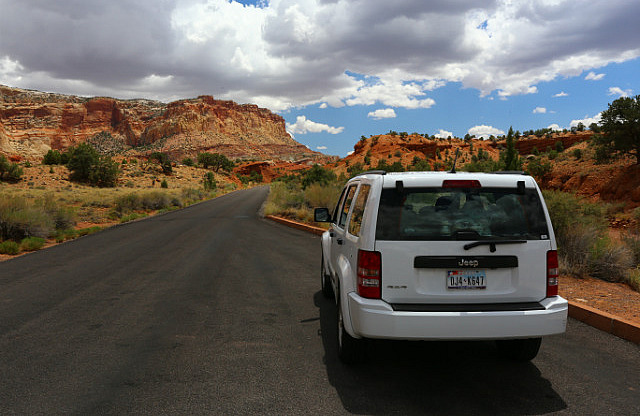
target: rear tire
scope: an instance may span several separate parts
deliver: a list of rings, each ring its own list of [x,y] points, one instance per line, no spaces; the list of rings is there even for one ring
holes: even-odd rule
[[[531,338],[527,339],[500,340],[496,341],[499,352],[506,357],[514,361],[525,362],[532,360],[537,356],[541,345],[542,338]]]
[[[321,283],[322,293],[325,298],[333,298],[333,289],[330,280],[330,276],[326,272],[324,260],[324,256],[322,254],[321,267]]]
[[[365,339],[357,339],[348,334],[344,327],[343,320],[343,316],[341,308],[340,301],[337,301],[337,334],[338,354],[339,358],[344,364],[351,365],[363,362],[365,358]]]

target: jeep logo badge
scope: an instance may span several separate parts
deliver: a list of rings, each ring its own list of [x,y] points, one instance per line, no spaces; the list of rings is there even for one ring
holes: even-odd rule
[[[467,260],[463,258],[458,262],[458,266],[463,267],[478,267],[479,265],[479,261],[477,260]]]

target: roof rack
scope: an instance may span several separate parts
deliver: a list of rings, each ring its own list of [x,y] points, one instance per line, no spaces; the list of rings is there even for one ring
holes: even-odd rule
[[[353,176],[354,178],[360,176],[369,174],[373,174],[386,175],[387,173],[386,171],[382,170],[373,170],[369,171],[363,172]]]

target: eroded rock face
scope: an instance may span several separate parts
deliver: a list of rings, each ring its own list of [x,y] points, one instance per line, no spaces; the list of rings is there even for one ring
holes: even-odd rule
[[[285,129],[284,119],[268,110],[249,104],[240,105],[232,101],[215,100],[212,96],[201,96],[195,99],[181,100],[167,104],[148,100],[119,100],[104,97],[88,98],[38,92],[0,86],[0,152],[9,155],[17,155],[27,158],[40,158],[50,149],[65,149],[91,138],[100,133],[107,133],[132,148],[126,152],[131,155],[139,154],[143,155],[152,151],[164,151],[175,157],[194,157],[202,151],[218,152],[234,158],[242,157],[295,159],[300,157],[321,156],[292,139]]]

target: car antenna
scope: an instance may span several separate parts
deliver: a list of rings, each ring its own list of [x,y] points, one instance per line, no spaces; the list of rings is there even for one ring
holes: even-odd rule
[[[456,173],[456,163],[461,149],[457,148],[453,163],[451,171],[448,173]]]

